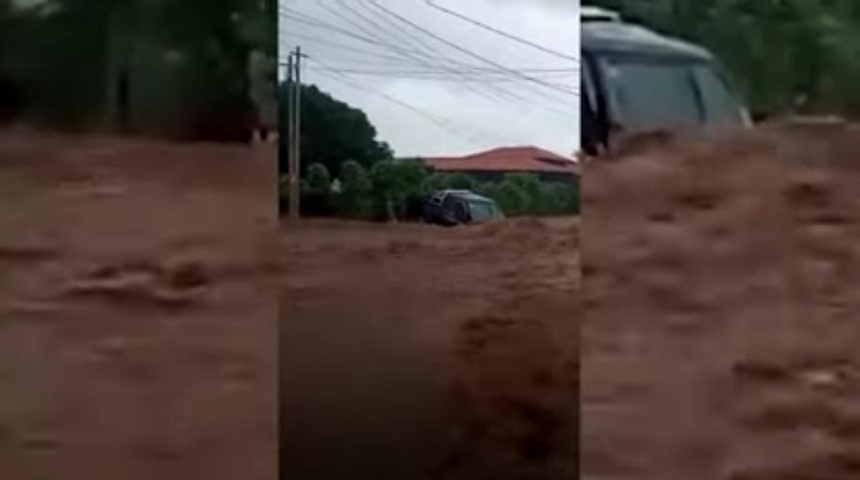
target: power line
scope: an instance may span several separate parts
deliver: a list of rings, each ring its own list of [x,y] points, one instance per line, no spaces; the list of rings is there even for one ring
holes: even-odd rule
[[[565,54],[506,32],[466,16],[437,4],[432,0],[425,0],[425,3],[430,7],[484,29],[492,32],[509,39],[534,48],[549,54],[575,62],[579,63],[579,58]]]
[[[305,14],[300,14],[284,8],[283,12],[286,17],[308,25],[315,26],[347,36],[372,45],[385,47],[416,62],[422,66],[433,65],[440,56],[432,50],[427,57],[423,52],[389,44],[379,39],[357,34],[348,30]],[[465,82],[461,85],[466,89],[494,101],[503,101],[535,107],[533,98],[526,97],[521,94],[508,91],[503,89],[497,85],[486,85],[486,89],[478,89]],[[571,115],[554,107],[559,103],[559,99],[544,98],[554,106],[545,105],[542,109],[564,117]],[[426,48],[431,48],[420,42],[414,41],[414,35],[411,35],[395,22],[388,20],[396,28],[410,37],[408,43],[420,43]],[[473,64],[463,62],[451,59],[444,59],[449,63],[454,63],[469,68],[476,68]],[[453,75],[461,75],[460,70],[434,65]],[[500,70],[497,66],[496,71],[510,75],[511,68],[502,67]],[[344,7],[366,20],[368,19],[344,3]],[[378,31],[385,29],[378,24],[374,23]],[[545,92],[539,92],[543,99]],[[513,75],[520,79],[523,75]],[[384,15],[380,18],[387,19]]]
[[[380,52],[375,52],[350,45],[334,41],[321,39],[313,36],[293,33],[289,36],[299,39],[312,42],[329,47],[336,48],[346,51],[379,57],[379,58],[398,62],[402,62],[403,58],[398,56],[390,55]]]
[[[379,40],[355,33],[340,27],[307,15],[300,14],[281,5],[281,14],[287,18],[304,24],[318,27],[344,35],[375,46],[381,46],[401,54],[406,53],[412,55],[425,55],[425,52],[414,50],[404,49],[403,47],[391,45]],[[390,14],[414,27],[419,29],[445,43],[453,46],[460,51],[464,51],[486,64],[492,65],[497,70],[524,80],[552,88],[563,93],[577,95],[577,92],[564,89],[550,83],[521,73],[466,50],[421,28],[413,23],[382,7],[386,11]],[[445,59],[450,63],[474,69],[474,65],[453,59]],[[426,65],[426,58],[419,62]],[[430,57],[439,55],[434,52]],[[354,50],[354,46],[348,48]],[[413,37],[417,41],[421,40]]]
[[[409,55],[425,55],[425,53],[415,50],[406,49],[400,46],[395,46],[380,40],[357,34],[348,30],[332,24],[306,15],[302,15],[295,12],[290,12],[287,8],[282,8],[282,13],[285,17],[304,24],[318,27],[344,35],[375,46],[380,46],[393,51],[410,58]],[[451,60],[452,63],[460,63],[455,61]],[[424,61],[426,65],[426,59]]]
[[[331,72],[335,72],[352,76],[376,76],[391,77],[393,76],[420,81],[451,81],[451,77],[441,76],[433,76],[435,73],[425,71],[423,75],[418,72],[414,72],[419,74],[408,75],[393,71],[372,71],[356,69],[340,68],[329,65],[324,69]],[[467,77],[456,81],[461,84],[473,84],[479,82],[485,86],[496,83],[508,81],[513,81],[513,79],[503,77],[501,78],[485,78],[478,76]],[[533,104],[528,107],[543,109],[547,113],[553,113],[564,119],[569,119],[571,115],[571,111],[566,111],[553,107],[541,107]],[[315,65],[309,65],[308,68],[315,69]]]
[[[360,63],[349,63],[342,64],[344,68],[354,68],[356,73],[387,73],[422,73],[435,74],[442,73],[442,69],[417,66],[413,64],[404,62],[400,63],[380,63],[376,64]],[[571,76],[576,76],[578,79],[579,72],[577,69],[563,68],[537,68],[523,67],[517,69],[520,71],[537,75],[558,76],[564,77]],[[505,72],[501,72],[497,70],[479,67],[465,67],[459,71],[461,74],[470,75],[503,76],[507,78],[513,78]]]
[[[454,76],[461,76],[460,70],[445,65],[445,63],[462,63],[446,59],[440,60],[440,55],[431,48],[429,52],[427,46],[421,41],[416,42],[413,36],[403,30],[395,22],[394,26],[401,32],[405,33],[407,40],[400,39],[400,45],[392,45],[381,38],[378,32],[385,31],[384,27],[364,15],[342,0],[338,0],[339,4],[346,10],[372,26],[370,31],[350,19],[346,18],[341,14],[325,5],[322,6],[332,14],[369,36],[364,38],[373,38],[378,45],[382,45],[423,66],[431,66],[445,71]],[[493,101],[503,100],[526,101],[527,99],[519,95],[519,97],[494,86],[488,89],[478,89],[470,85],[463,85],[464,88],[480,96],[485,97]],[[401,45],[414,44],[416,43],[421,46],[423,51],[412,49],[404,49]]]
[[[372,19],[366,17],[342,0],[338,0],[342,7],[371,25],[375,30],[368,31],[361,25],[347,18],[336,11],[325,5],[322,6],[339,18],[365,32],[384,43],[385,42],[378,33],[384,29]],[[401,52],[410,59],[419,63],[425,66],[429,65],[440,70],[447,70],[453,73],[458,73],[457,71],[446,66],[435,58],[432,51],[429,56],[424,57],[425,51],[414,50],[409,52],[404,52],[399,48],[395,49]],[[400,39],[403,44],[408,44]]]
[[[442,73],[430,70],[418,70],[388,69],[370,70],[351,68],[337,68],[342,73],[368,77],[390,77],[428,81],[454,82],[468,84],[479,82],[485,85],[516,82],[519,80],[508,77],[493,75],[492,73],[468,72],[464,73],[456,79],[454,79],[446,73]]]
[[[437,67],[431,68],[425,68],[423,62],[420,69],[416,66],[416,62],[402,57],[364,49],[344,43],[319,38],[315,36],[292,33],[288,37],[346,51],[367,55],[390,61],[389,63],[383,62],[375,62],[372,66],[381,68],[377,70],[365,70],[369,72],[382,71],[381,67],[403,68],[408,67],[407,72],[424,72],[441,73],[442,69]],[[567,76],[579,75],[579,69],[567,67],[548,68],[525,67],[510,67],[522,72],[536,75]],[[512,77],[506,72],[496,69],[463,63],[459,66],[458,74],[483,74],[496,76],[501,75]],[[358,69],[357,73],[361,73],[362,67],[369,66],[366,62],[351,64]]]
[[[570,95],[577,95],[577,92],[561,87],[534,77],[529,76],[508,68],[496,62],[477,54],[426,29],[405,18],[380,4],[375,0],[365,0],[369,3],[373,5],[378,9],[383,12],[421,32],[461,52],[497,68],[504,70],[529,82],[539,85]]]
[[[440,71],[432,69],[424,69],[412,68],[404,69],[402,65],[394,65],[391,69],[382,68],[371,69],[363,68],[358,68],[342,67],[349,73],[376,75],[395,75],[399,74],[410,75],[440,75],[444,73]],[[487,78],[500,77],[501,72],[481,70],[462,70],[459,75],[475,78]],[[574,72],[539,69],[524,69],[523,72],[550,76],[555,77],[565,77],[577,74]],[[508,76],[503,75],[501,79],[512,80],[516,80]]]
[[[317,27],[359,40],[364,43],[389,49],[398,54],[425,68],[434,68],[437,80],[452,81],[454,76],[462,80],[457,83],[465,89],[494,101],[502,100],[531,109],[536,108],[555,114],[567,119],[572,113],[556,108],[561,100],[547,97],[545,93],[532,88],[547,104],[537,105],[534,98],[504,89],[495,82],[485,81],[481,88],[474,88],[475,75],[468,75],[479,69],[490,74],[507,75],[510,79],[536,81],[542,84],[553,85],[536,77],[538,72],[532,70],[532,75],[526,75],[521,71],[517,71],[472,54],[485,63],[489,63],[493,68],[445,58],[434,49],[397,22],[388,18],[388,13],[378,17],[408,37],[398,45],[392,45],[381,38],[377,32],[386,31],[385,27],[361,14],[341,0],[338,0],[344,8],[372,25],[376,29],[372,32],[328,8],[329,12],[369,35],[361,35],[336,25],[305,14],[300,14],[287,8],[281,8],[283,16],[301,23]],[[317,37],[303,36],[316,42],[350,51],[371,55],[376,55],[393,61],[407,63],[404,58],[364,50],[328,40],[321,40]],[[414,48],[408,49],[401,45],[417,44],[428,50],[429,54]],[[446,66],[444,62],[460,65],[456,68]],[[432,79],[431,74],[425,74],[424,79]],[[407,21],[413,28],[418,27]],[[577,69],[568,69],[573,73]],[[565,91],[574,95],[578,93]]]
[[[281,6],[281,15],[287,18],[303,24],[314,26],[339,33],[346,36],[354,38],[363,42],[379,46],[388,47],[386,44],[377,40],[353,33],[348,30],[314,18],[306,15],[302,15],[295,12],[291,12],[288,8]]]
[[[412,43],[416,44],[427,54],[426,61],[419,60],[419,62],[425,65],[431,63],[438,68],[448,71],[451,75],[462,78],[462,72],[457,68],[452,68],[445,65],[446,59],[439,61],[442,56],[438,51],[404,29],[398,23],[389,21],[389,24],[405,35],[406,39],[404,43]],[[479,89],[465,83],[463,87],[476,94],[494,101],[522,101],[526,100],[521,96],[517,96],[495,86],[488,89]],[[378,31],[385,30],[382,26],[351,7],[343,0],[338,0],[343,7],[359,17],[375,26]],[[388,20],[386,16],[381,16],[381,20]],[[446,63],[453,63],[450,59]],[[360,2],[359,5],[364,6]]]
[[[321,66],[329,73],[328,78],[334,78],[353,87],[388,101],[427,119],[427,120],[450,133],[463,138],[481,147],[481,142],[470,136],[464,135],[462,131],[463,127],[467,128],[487,139],[498,137],[491,133],[485,132],[478,128],[462,124],[454,125],[457,123],[434,114],[379,91],[365,86],[347,75],[330,68],[324,63],[313,57],[308,58]],[[499,137],[489,141],[494,143],[502,137]],[[325,75],[322,71],[317,73]]]
[[[426,112],[415,108],[409,104],[403,103],[396,99],[372,90],[365,88],[361,85],[350,81],[348,77],[341,77],[334,74],[335,72],[323,72],[318,73],[329,78],[346,84],[352,87],[363,91],[373,95],[377,96],[419,115],[445,131],[449,133],[464,139],[470,143],[481,146],[481,142],[475,138],[462,132],[431,115],[426,114]]]
[[[369,69],[367,62],[357,63],[335,61],[333,64],[344,73],[366,76],[393,77],[424,80],[466,82],[484,81],[491,84],[515,82],[520,80],[506,75],[502,72],[478,68],[462,69],[458,74],[458,78],[454,79],[448,72],[437,69],[417,67],[407,63],[384,63],[374,62]],[[578,72],[565,69],[535,69],[523,68],[522,72],[550,79],[578,79]],[[335,59],[329,59],[330,64]]]
[[[462,86],[466,89],[494,101],[505,101],[520,107],[524,105],[535,108],[535,98],[526,96],[518,92],[508,90],[489,82],[484,83],[483,88],[476,88],[471,85],[468,77],[464,76],[463,68],[475,68],[472,64],[450,59],[446,59],[440,51],[417,36],[406,27],[402,25],[402,21],[389,18],[390,13],[384,12],[378,17],[384,22],[405,35],[407,42],[420,45],[428,54],[428,58],[435,59],[440,58],[449,63],[455,63],[464,67],[452,69],[446,68],[450,73],[463,80]],[[540,98],[549,102],[542,109],[568,118],[569,113],[558,110],[554,107],[559,103],[558,99],[548,97],[545,92],[532,89],[539,94]],[[352,9],[349,9],[359,16],[373,23],[379,31],[386,29]],[[510,76],[509,69],[495,67],[493,71]],[[358,5],[378,14],[375,10],[369,9],[365,3],[358,3]],[[345,4],[345,0],[338,0],[344,7],[350,8]],[[510,77],[522,81],[519,76],[514,75]]]

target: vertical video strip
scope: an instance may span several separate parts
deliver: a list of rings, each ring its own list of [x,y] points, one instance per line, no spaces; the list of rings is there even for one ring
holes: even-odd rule
[[[356,478],[572,479],[577,476],[579,270],[578,247],[579,53],[579,2],[413,1],[290,0],[279,5],[280,191],[280,245],[285,271],[281,285],[281,478],[292,480]]]
[[[593,1],[582,9],[584,183],[583,188],[584,319],[581,331],[582,478],[696,479],[855,478],[860,470],[860,367],[857,286],[860,259],[856,155],[858,147],[856,89],[852,87],[860,60],[848,52],[860,25],[856,7],[847,3],[821,3],[810,9],[796,1],[750,7],[730,2],[656,1],[645,8],[644,1]]]
[[[276,130],[276,2],[237,0],[227,2],[59,1],[0,1],[0,383],[0,474],[3,478],[126,479],[277,479],[276,421],[277,309],[274,275],[276,144],[268,132]]]

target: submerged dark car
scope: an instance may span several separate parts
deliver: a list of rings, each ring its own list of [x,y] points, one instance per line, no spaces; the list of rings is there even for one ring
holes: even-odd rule
[[[595,155],[599,148],[611,150],[614,142],[622,137],[657,132],[703,131],[703,127],[720,124],[751,125],[748,113],[713,55],[703,47],[659,34],[642,26],[623,22],[618,15],[602,15],[583,14],[581,32],[582,52],[581,145],[586,154]]]
[[[493,200],[468,190],[442,190],[431,195],[424,199],[422,220],[426,223],[448,226],[485,222],[504,218],[504,214]]]

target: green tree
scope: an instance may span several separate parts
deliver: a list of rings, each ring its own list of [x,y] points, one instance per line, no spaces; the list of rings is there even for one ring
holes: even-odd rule
[[[854,116],[860,115],[860,92],[854,86],[860,70],[860,3],[852,0],[783,0],[777,1],[691,0],[593,0],[593,4],[619,10],[628,17],[647,24],[663,32],[703,44],[712,50],[727,68],[753,108],[781,111],[802,110],[812,112],[831,112]]]
[[[541,183],[538,196],[533,208],[536,214],[543,215],[567,215],[578,214],[578,195],[575,183],[553,182]]]
[[[357,162],[352,160],[348,160],[342,164],[340,177],[341,185],[341,191],[339,195],[339,209],[348,215],[355,216],[363,216],[370,213],[372,204],[370,195],[373,189],[373,184],[367,171],[362,165]]]
[[[54,0],[36,3],[28,7],[13,7],[8,0],[4,0],[0,10],[0,83],[19,100],[17,115],[63,128],[87,128],[99,125],[135,130],[144,133],[168,133],[188,138],[243,140],[247,137],[253,121],[249,93],[249,52],[259,50],[274,60],[276,53],[275,3],[271,0],[225,0],[209,4],[203,9],[193,2],[146,0]]]
[[[302,85],[301,90],[302,94],[301,146],[302,166],[317,163],[324,164],[335,177],[341,175],[341,165],[348,159],[354,160],[365,168],[369,168],[379,161],[392,160],[393,153],[387,144],[377,140],[377,133],[364,112],[336,99],[312,85]],[[287,124],[287,108],[290,101],[286,81],[280,87],[281,115],[280,125],[284,128]],[[288,136],[285,131],[280,135],[281,149],[281,170],[286,171],[286,160]]]
[[[504,183],[508,183],[516,187],[523,195],[522,204],[520,208],[531,213],[539,213],[540,208],[541,186],[539,178],[535,175],[531,174],[507,174]]]
[[[512,216],[520,215],[528,213],[530,200],[527,194],[516,182],[507,179],[499,185],[497,201],[502,209],[507,215]]]
[[[447,180],[448,180],[448,188],[454,189],[469,190],[474,190],[476,183],[472,177],[464,173],[459,172],[450,175]]]
[[[373,186],[373,196],[377,211],[386,216],[394,216],[401,217],[405,215],[409,201],[415,196],[420,194],[428,174],[426,168],[422,163],[414,161],[383,161],[375,164],[372,168],[370,174]]]
[[[476,184],[474,191],[480,195],[484,196],[488,198],[492,199],[498,203],[500,207],[504,209],[504,208],[501,204],[500,184],[496,182],[486,182],[484,183]]]
[[[449,189],[451,184],[450,175],[442,172],[433,172],[426,177],[422,185],[421,189],[423,193],[428,194],[441,190]]]
[[[309,193],[320,194],[328,194],[331,190],[331,176],[327,168],[323,165],[315,162],[308,167],[304,181],[303,189]]]
[[[312,216],[329,216],[335,214],[335,208],[333,194],[331,187],[332,183],[331,175],[326,167],[316,162],[315,164],[309,165],[302,180],[301,199],[301,210],[303,215]]]

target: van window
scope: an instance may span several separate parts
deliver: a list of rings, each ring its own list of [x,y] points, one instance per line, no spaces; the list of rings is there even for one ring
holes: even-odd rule
[[[712,67],[705,65],[698,65],[694,67],[694,72],[701,95],[708,123],[737,122],[742,122],[742,117],[741,110],[737,101],[731,94],[722,78],[714,71]]]
[[[597,110],[597,100],[596,81],[590,62],[581,62],[581,78],[584,94],[581,101],[588,101],[593,112]]]
[[[498,215],[494,204],[486,201],[470,201],[469,204],[472,220],[477,222],[495,219]]]
[[[648,63],[629,60],[618,61],[612,60],[605,63],[610,106],[614,118],[623,128],[634,131],[644,131],[663,128],[668,129],[700,124],[703,117],[692,74],[689,65],[670,63]]]

